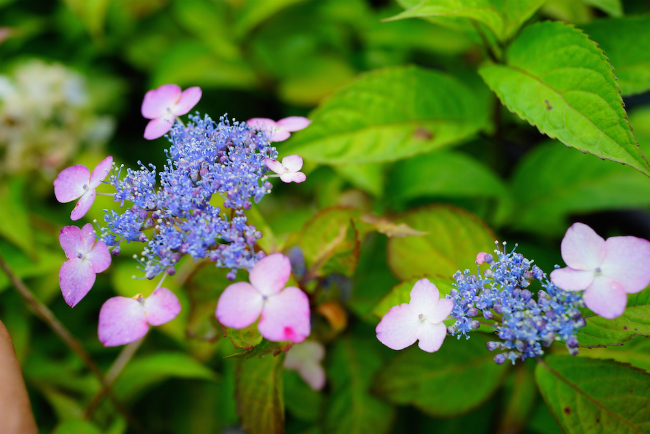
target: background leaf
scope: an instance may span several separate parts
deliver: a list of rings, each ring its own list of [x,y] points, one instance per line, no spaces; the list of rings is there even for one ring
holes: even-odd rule
[[[484,402],[497,390],[507,370],[506,366],[497,365],[493,360],[494,355],[487,350],[486,345],[488,339],[480,335],[474,335],[468,340],[458,340],[448,336],[440,350],[432,354],[425,352],[414,346],[402,351],[380,370],[374,382],[374,391],[389,402],[402,405],[407,404],[413,405],[428,414],[439,417],[452,417],[466,412],[477,407]],[[463,384],[472,384],[472,387],[458,387]]]
[[[603,359],[612,359],[618,362],[624,363],[628,363],[636,367],[644,370],[650,374],[650,339],[643,336],[640,336],[630,339],[619,346],[611,346],[603,348],[580,349],[580,356]]]
[[[398,160],[464,141],[485,126],[487,111],[464,84],[447,75],[414,67],[394,67],[366,74],[322,103],[310,116],[312,124],[281,150],[285,153],[300,154],[304,159],[327,164],[357,164]]]
[[[403,217],[402,221],[414,229],[429,233],[420,237],[390,238],[388,246],[388,262],[394,274],[403,280],[421,277],[427,275],[437,275],[451,278],[456,271],[472,267],[475,263],[476,255],[480,252],[491,252],[494,248],[496,237],[486,225],[473,215],[461,209],[449,206],[431,206],[410,212]]]
[[[284,410],[282,368],[283,357],[274,357],[270,355],[261,358],[256,357],[240,361],[237,369],[236,380],[236,398],[242,425],[248,434],[280,434],[284,432]]]
[[[507,65],[486,65],[480,68],[480,74],[508,108],[537,127],[541,132],[570,146],[597,156],[626,164],[650,176],[650,166],[641,152],[626,119],[626,115],[612,69],[601,50],[582,32],[565,24],[546,21],[527,27],[506,51]]]
[[[617,362],[566,356],[548,356],[536,367],[536,379],[543,397],[558,422],[566,433],[639,433],[646,432],[650,421],[650,376],[645,372]]]
[[[645,49],[650,43],[650,15],[644,15],[622,18],[597,20],[583,26],[586,33],[590,35],[592,40],[596,41],[604,51],[615,69],[614,73],[618,79],[618,83],[624,96],[633,95],[650,90],[650,50]]]
[[[619,17],[623,15],[623,8],[620,0],[581,0],[585,3],[595,7],[605,12],[610,15],[615,17]]]

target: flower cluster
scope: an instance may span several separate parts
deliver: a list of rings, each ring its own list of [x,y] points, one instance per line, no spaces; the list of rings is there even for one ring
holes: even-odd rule
[[[497,248],[494,252],[496,256],[481,253],[477,259],[477,274],[470,274],[469,269],[454,275],[456,281],[449,297],[455,302],[451,315],[457,320],[448,330],[450,334],[469,337],[468,333],[480,327],[480,322],[476,318],[481,314],[487,320],[496,320],[501,322],[494,327],[501,342],[489,342],[488,349],[506,351],[495,356],[495,361],[500,364],[509,359],[514,363],[517,358],[523,360],[544,354],[543,347],[547,347],[557,340],[564,340],[571,354],[577,354],[576,331],[586,324],[578,308],[583,306],[581,294],[562,290],[550,281],[541,269],[514,249],[508,254],[505,242],[502,251]],[[543,289],[538,291],[536,299],[529,288],[533,280],[539,281]],[[479,262],[486,262],[489,266],[482,275],[478,269]]]

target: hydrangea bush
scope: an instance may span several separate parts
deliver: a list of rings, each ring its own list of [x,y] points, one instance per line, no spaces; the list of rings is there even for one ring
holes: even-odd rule
[[[120,124],[120,137],[138,134],[104,152],[83,154],[54,178],[51,204],[28,202],[28,189],[0,188],[0,218],[9,223],[0,233],[0,263],[20,295],[82,361],[60,361],[52,346],[20,333],[24,318],[16,301],[0,293],[0,317],[15,335],[39,425],[56,433],[106,432],[111,434],[185,432],[384,434],[408,432],[554,433],[646,432],[650,422],[650,369],[646,356],[650,333],[650,165],[646,158],[650,136],[648,53],[650,10],[633,2],[465,1],[340,2],[336,1],[245,3],[184,1],[107,11],[105,34],[80,17],[96,44],[112,51],[131,30],[116,34],[114,22],[143,25],[141,14],[147,15],[147,34],[134,33],[121,59],[163,85],[147,91],[132,89],[138,96]],[[4,98],[0,113],[13,108],[17,100]],[[15,32],[0,27],[0,45]],[[159,48],[151,41],[168,41],[172,46]],[[71,5],[67,13],[88,17]],[[54,408],[56,424],[46,419]]]

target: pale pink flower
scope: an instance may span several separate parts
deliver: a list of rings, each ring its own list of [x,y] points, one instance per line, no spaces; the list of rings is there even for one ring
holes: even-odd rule
[[[650,284],[650,241],[631,236],[610,237],[606,241],[588,226],[581,223],[576,223],[567,230],[561,244],[562,256],[568,267],[554,270],[550,276],[552,282],[562,289],[568,291],[585,290],[583,297],[587,307],[602,317],[611,319],[619,316],[624,312],[627,302],[627,294],[640,292]]]
[[[290,287],[284,288],[291,274],[291,267],[289,259],[280,253],[275,253],[260,260],[252,269],[249,277],[250,283],[244,282],[238,282],[228,286],[219,298],[216,311],[216,316],[220,323],[231,328],[240,329],[250,326],[261,316],[258,324],[258,328],[263,337],[271,341],[291,341],[296,343],[301,342],[310,334],[310,316],[309,301],[305,293],[297,287]]]
[[[139,294],[133,298],[119,296],[108,299],[103,305],[99,313],[98,335],[99,339],[106,347],[122,345],[136,341],[141,338],[148,332],[149,326],[156,326],[164,324],[174,319],[182,308],[176,295],[167,288],[162,287],[155,290],[151,296],[144,298]]]
[[[71,220],[77,220],[84,216],[90,208],[94,201],[96,196],[96,189],[106,177],[111,169],[114,160],[109,155],[96,166],[91,174],[89,169],[85,166],[81,165],[77,165],[67,168],[60,172],[54,182],[55,197],[59,202],[64,203],[79,199],[71,214]]]
[[[428,352],[435,352],[440,348],[446,336],[447,328],[443,322],[453,310],[453,301],[449,299],[439,299],[439,291],[436,286],[427,279],[420,279],[413,287],[410,294],[410,302],[395,306],[384,316],[376,328],[377,338],[385,345],[394,350],[401,350],[418,341],[421,349]]]
[[[59,273],[59,280],[63,296],[67,304],[73,307],[89,292],[95,282],[96,274],[105,271],[111,263],[111,256],[107,246],[103,241],[95,239],[95,233],[92,226],[89,222],[81,229],[75,226],[67,226],[62,229],[59,235],[60,244],[68,259],[62,266]]]
[[[486,262],[485,259],[485,258],[488,254],[484,252],[481,252],[477,254],[476,260],[477,264],[481,265],[482,264]]]
[[[264,132],[270,142],[278,142],[286,140],[290,137],[290,133],[301,130],[310,125],[311,121],[304,117],[293,116],[282,119],[277,122],[267,118],[253,118],[248,120],[247,124],[257,130]]]
[[[161,137],[170,130],[176,117],[186,114],[197,104],[202,95],[200,87],[191,87],[182,92],[180,87],[174,84],[167,84],[159,87],[146,93],[142,104],[141,111],[143,117],[152,120],[147,124],[143,138],[150,140]]]
[[[284,367],[289,370],[295,370],[308,385],[314,390],[320,390],[324,387],[326,378],[324,369],[320,363],[323,359],[325,354],[325,347],[319,342],[308,340],[293,346],[287,353],[284,362]]]
[[[291,155],[283,158],[282,163],[272,159],[266,158],[265,163],[268,168],[277,174],[283,182],[288,183],[293,182],[300,183],[306,181],[306,175],[300,171],[303,164],[302,158],[298,155]]]

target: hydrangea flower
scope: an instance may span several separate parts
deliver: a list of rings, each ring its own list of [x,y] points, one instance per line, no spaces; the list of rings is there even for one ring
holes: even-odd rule
[[[612,237],[605,240],[588,226],[581,223],[575,223],[567,231],[561,245],[562,256],[568,267],[554,270],[551,274],[552,283],[567,291],[576,291],[585,290],[583,297],[587,307],[602,317],[611,319],[623,315],[627,302],[627,294],[640,292],[650,284],[650,241],[631,236]]]
[[[60,285],[65,302],[73,308],[89,291],[95,282],[96,274],[102,272],[108,268],[111,262],[111,255],[105,243],[100,240],[96,241],[93,226],[89,222],[81,229],[75,226],[67,226],[62,229],[59,235],[59,240],[68,260],[62,265],[59,275]]]
[[[326,378],[324,369],[321,364],[325,354],[325,347],[319,342],[309,340],[295,345],[287,352],[284,362],[284,367],[289,370],[295,370],[308,385],[314,390],[318,391],[324,387]]]
[[[302,158],[298,155],[291,155],[283,158],[281,163],[272,159],[265,159],[265,163],[268,168],[277,174],[283,182],[288,183],[294,182],[299,183],[306,181],[306,175],[300,171],[303,164]]]
[[[147,124],[143,138],[150,140],[161,137],[170,130],[177,116],[187,114],[198,102],[203,94],[199,87],[192,87],[181,92],[181,88],[174,84],[167,84],[159,87],[146,93],[142,104],[141,111],[143,117],[152,120]]]
[[[275,142],[284,141],[290,137],[290,133],[301,130],[310,125],[311,121],[304,117],[293,116],[282,119],[277,122],[267,118],[253,118],[248,120],[247,124],[258,130],[264,132],[270,142]]]
[[[488,350],[506,350],[494,357],[496,363],[501,364],[510,359],[514,365],[515,360],[544,355],[543,346],[547,347],[557,340],[564,340],[571,355],[575,355],[578,351],[577,330],[586,324],[578,308],[583,305],[580,294],[563,291],[547,279],[546,274],[530,260],[513,250],[508,254],[504,245],[504,250],[495,249],[495,255],[482,253],[477,256],[477,274],[470,274],[469,269],[454,275],[456,282],[449,296],[455,303],[451,314],[457,321],[448,329],[450,334],[469,338],[469,333],[481,325],[476,318],[481,315],[487,320],[497,319],[501,321],[494,326],[496,334],[501,341],[488,342]],[[537,292],[537,301],[529,288],[532,280],[539,280],[543,289]],[[490,265],[481,276],[478,265],[479,259]]]
[[[439,299],[439,291],[436,286],[427,279],[420,279],[413,287],[410,294],[410,302],[395,306],[383,317],[376,329],[378,340],[390,348],[396,350],[404,349],[419,340],[419,346],[423,351],[434,352],[440,348],[447,333],[447,329],[443,322],[451,312],[454,306],[453,300],[447,299]]]
[[[289,258],[279,253],[275,253],[268,256],[259,261],[252,269],[249,277],[250,283],[244,282],[237,282],[227,287],[220,297],[217,305],[216,317],[223,326],[239,329],[247,327],[254,323],[259,318],[258,328],[263,337],[271,341],[291,341],[297,343],[302,342],[310,333],[310,314],[309,301],[305,293],[297,287],[290,287],[284,288],[291,274],[291,266]]]
[[[149,326],[156,326],[164,324],[174,319],[181,310],[181,306],[176,295],[167,288],[162,287],[156,289],[151,296],[144,298],[139,294],[132,298],[119,296],[111,298],[104,303],[99,313],[98,338],[107,347],[128,344],[141,338],[148,332]]]
[[[95,190],[106,177],[111,169],[113,163],[113,159],[110,155],[100,162],[93,170],[92,175],[86,166],[81,165],[77,165],[67,168],[60,172],[54,182],[55,197],[59,202],[64,203],[79,199],[71,214],[71,220],[77,220],[84,216],[90,208],[94,201],[96,196]]]

